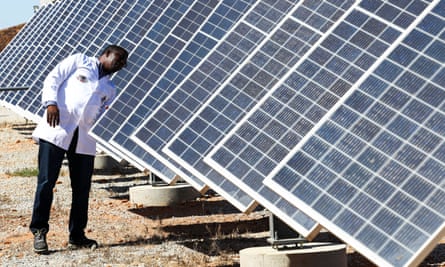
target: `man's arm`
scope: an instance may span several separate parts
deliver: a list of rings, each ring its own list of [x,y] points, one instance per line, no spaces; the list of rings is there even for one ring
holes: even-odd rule
[[[76,69],[82,57],[79,53],[66,58],[58,64],[56,66],[48,75],[45,80],[42,92],[42,101],[44,106],[47,110],[47,121],[50,126],[54,127],[58,125],[60,121],[59,112],[57,105],[57,94],[59,89],[61,85]]]

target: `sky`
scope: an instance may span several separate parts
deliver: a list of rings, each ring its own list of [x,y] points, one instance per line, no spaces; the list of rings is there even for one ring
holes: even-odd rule
[[[0,9],[0,29],[2,29],[17,25],[29,21],[32,16],[33,16],[34,12],[33,5],[39,5],[40,0],[17,0],[7,1],[3,0]]]

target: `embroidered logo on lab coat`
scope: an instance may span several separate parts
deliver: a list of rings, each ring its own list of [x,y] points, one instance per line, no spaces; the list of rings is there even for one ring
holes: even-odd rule
[[[88,82],[88,81],[87,77],[82,75],[78,75],[77,78],[80,82],[84,83]]]

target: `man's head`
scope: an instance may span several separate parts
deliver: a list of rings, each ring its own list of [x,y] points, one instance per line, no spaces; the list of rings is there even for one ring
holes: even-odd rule
[[[99,60],[102,66],[103,70],[106,74],[111,74],[118,71],[124,67],[125,67],[127,63],[128,53],[125,49],[119,46],[115,45],[109,45],[109,46],[105,48],[105,49],[99,58]]]

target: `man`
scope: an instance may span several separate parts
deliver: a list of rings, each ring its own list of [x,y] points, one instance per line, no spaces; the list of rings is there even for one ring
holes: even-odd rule
[[[33,133],[33,138],[39,141],[38,164],[39,170],[30,229],[34,236],[34,252],[39,253],[48,253],[48,246],[46,240],[46,235],[49,229],[48,223],[53,196],[53,189],[56,183],[64,157],[67,157],[72,190],[72,202],[69,220],[69,247],[73,248],[82,247],[97,247],[97,242],[86,237],[84,231],[86,227],[88,218],[88,200],[94,166],[94,159],[96,151],[96,142],[88,133],[98,116],[105,110],[115,97],[116,91],[114,86],[109,77],[113,73],[118,71],[126,65],[128,53],[124,48],[116,45],[110,45],[104,51],[99,58],[89,57],[83,54],[76,54],[68,57],[58,64],[48,75],[44,82],[42,93],[42,100],[46,110],[42,119]]]

